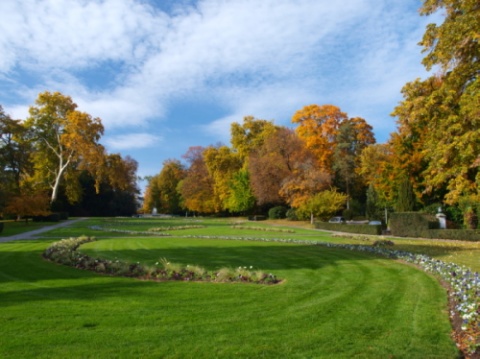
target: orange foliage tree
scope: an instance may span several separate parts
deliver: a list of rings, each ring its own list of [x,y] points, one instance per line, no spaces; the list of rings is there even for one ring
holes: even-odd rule
[[[306,146],[315,154],[319,166],[323,171],[331,172],[332,164],[332,158],[336,143],[336,138],[340,124],[344,121],[348,119],[347,114],[341,111],[338,107],[331,105],[309,105],[296,112],[292,118],[292,123],[299,124],[295,131],[301,139],[305,141]]]

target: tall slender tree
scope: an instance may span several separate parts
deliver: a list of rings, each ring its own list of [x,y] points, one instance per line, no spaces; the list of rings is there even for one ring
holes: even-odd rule
[[[70,97],[65,96],[58,92],[51,93],[47,91],[39,94],[34,106],[29,109],[30,117],[26,120],[25,125],[28,129],[31,142],[33,147],[34,179],[35,183],[41,187],[48,187],[51,191],[50,201],[54,202],[57,198],[62,181],[66,179],[66,174],[70,174],[70,178],[75,178],[72,171],[76,169],[92,170],[103,160],[104,148],[99,144],[99,140],[104,130],[100,118],[92,118],[89,114],[76,110],[77,106]],[[65,182],[67,186],[75,181]],[[76,199],[74,194],[71,199]]]

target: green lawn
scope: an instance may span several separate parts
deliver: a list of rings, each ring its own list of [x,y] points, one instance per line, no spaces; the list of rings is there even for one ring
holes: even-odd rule
[[[202,222],[207,228],[171,231],[176,237],[139,236],[87,230],[92,223],[125,229],[144,230],[151,227],[179,225],[182,221],[127,220],[106,222],[96,219],[76,223],[70,228],[63,228],[44,234],[46,239],[0,243],[0,358],[9,358],[256,358],[456,358],[458,353],[451,339],[445,292],[434,278],[408,265],[362,253],[316,246],[233,240],[182,238],[186,234],[245,236],[310,239],[340,241],[327,234],[300,228],[291,233],[233,229],[228,220],[211,220]],[[212,269],[224,266],[249,266],[271,272],[284,279],[282,284],[274,285],[165,282],[159,283],[104,276],[46,262],[41,257],[41,253],[53,240],[48,238],[77,236],[85,233],[97,235],[98,241],[86,244],[80,250],[96,256],[151,263],[165,257],[172,261],[185,264],[196,264]]]

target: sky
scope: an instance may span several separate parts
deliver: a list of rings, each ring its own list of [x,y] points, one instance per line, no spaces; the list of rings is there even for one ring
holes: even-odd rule
[[[29,108],[42,91],[60,92],[71,97],[81,110],[101,119],[106,131],[100,142],[111,152],[133,157],[139,164],[138,176],[159,174],[165,159],[179,159],[192,146],[205,146],[221,143],[229,145],[231,122],[242,123],[245,116],[274,121],[278,125],[293,127],[291,120],[294,113],[309,104],[333,104],[352,117],[362,117],[373,127],[377,142],[385,142],[396,128],[395,118],[389,116],[402,98],[401,89],[405,83],[428,75],[421,63],[423,56],[419,43],[428,23],[435,22],[435,18],[418,15],[422,0],[55,0],[0,0],[0,103],[7,114],[16,119],[27,119]]]

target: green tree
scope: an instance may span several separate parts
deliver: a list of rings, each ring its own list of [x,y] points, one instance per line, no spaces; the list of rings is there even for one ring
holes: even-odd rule
[[[91,171],[103,162],[104,149],[98,142],[104,130],[100,118],[92,118],[89,114],[75,110],[77,106],[71,98],[60,93],[42,92],[38,97],[34,106],[29,108],[30,117],[26,120],[25,125],[28,129],[31,142],[34,149],[32,158],[34,165],[34,176],[33,181],[41,188],[49,188],[51,192],[50,202],[54,202],[57,198],[62,181],[67,179],[71,181],[66,181],[66,185],[69,189],[69,199],[78,200],[78,178],[73,171],[80,169]]]
[[[348,196],[345,194],[338,192],[334,189],[330,190],[326,190],[318,193],[308,199],[297,208],[297,214],[303,218],[310,217],[312,224],[315,217],[322,220],[326,220],[340,210],[345,207]]]
[[[358,174],[358,170],[360,166],[360,155],[364,148],[375,143],[375,138],[372,131],[372,127],[363,119],[358,117],[345,120],[340,124],[336,138],[336,145],[333,152],[333,163],[332,167],[336,174],[337,184],[341,184],[350,199],[352,196],[352,189],[358,186],[358,191],[363,190],[363,182]],[[350,201],[347,201],[347,210],[349,206]]]
[[[254,207],[256,200],[254,196],[250,185],[249,174],[246,169],[241,169],[233,175],[230,185],[231,192],[227,202],[227,208],[230,212],[243,213],[250,211]]]
[[[398,212],[406,212],[413,211],[415,207],[415,196],[413,192],[413,188],[411,183],[407,176],[402,178],[398,191],[397,198],[395,204],[395,210]]]

